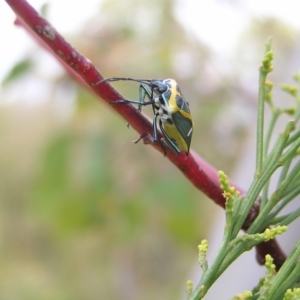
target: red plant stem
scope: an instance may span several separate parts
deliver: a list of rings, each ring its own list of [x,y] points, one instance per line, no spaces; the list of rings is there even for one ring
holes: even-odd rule
[[[54,54],[58,60],[62,63],[69,73],[86,86],[107,103],[116,100],[125,99],[105,81],[103,84],[95,85],[99,80],[103,79],[91,61],[84,57],[75,49],[44,19],[35,10],[26,0],[5,0],[18,17],[15,24],[24,26],[33,36],[36,40]],[[165,149],[167,158],[175,165],[176,165],[192,184],[220,206],[225,207],[225,200],[222,194],[223,193],[219,183],[218,172],[193,151],[187,155],[182,152],[179,156],[168,149]],[[131,105],[111,105],[140,135],[147,133],[152,134],[152,125],[150,121]],[[282,253],[275,240],[264,244],[271,244],[268,248],[272,250],[274,261],[277,256],[281,258],[275,263],[279,268],[284,260]],[[257,203],[250,212],[244,226],[245,230],[258,214],[259,206]],[[155,149],[164,154],[164,151],[159,143],[150,143]],[[232,182],[231,184],[244,195],[246,193]],[[147,137],[145,137],[144,142],[148,143]],[[163,138],[159,132],[159,139]]]
[[[57,59],[61,62],[74,77],[84,83],[88,86],[107,103],[114,100],[125,99],[107,83],[95,85],[102,77],[91,62],[79,53],[69,44],[64,39],[48,22],[44,19],[24,0],[6,0],[18,16],[16,24],[24,26],[43,46],[56,55]],[[225,207],[225,200],[222,194],[223,192],[220,187],[217,171],[213,168],[193,151],[187,157],[183,152],[179,156],[168,149],[165,149],[167,153],[167,158],[180,169],[185,176],[199,189],[220,206]],[[152,134],[152,125],[150,121],[131,105],[111,105],[111,107],[121,114],[140,135],[146,133]],[[149,143],[159,151],[163,154],[163,149],[159,143]],[[238,188],[243,195],[245,192]],[[160,134],[159,138],[163,138]]]

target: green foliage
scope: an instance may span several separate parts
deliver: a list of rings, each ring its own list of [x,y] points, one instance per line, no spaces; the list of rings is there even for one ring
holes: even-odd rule
[[[284,296],[283,300],[299,300],[300,298],[300,289],[298,288],[294,288],[293,290],[289,289],[287,291]]]
[[[29,57],[28,57],[21,60],[15,64],[2,81],[2,85],[5,85],[16,80],[18,78],[19,78],[28,74],[28,72],[32,70],[33,64],[32,59]]]
[[[207,264],[206,256],[208,249],[208,241],[203,239],[198,247],[199,254],[198,257],[198,261],[204,273],[205,273],[208,267],[208,262]]]
[[[203,272],[201,280],[192,292],[189,288],[188,299],[194,300],[203,298],[211,286],[233,261],[237,259],[243,252],[247,251],[259,243],[266,242],[287,231],[287,225],[299,217],[300,209],[283,216],[277,217],[281,210],[300,193],[299,186],[300,162],[290,163],[297,157],[300,144],[300,140],[292,137],[292,131],[298,130],[294,135],[298,135],[299,130],[297,126],[300,107],[298,88],[294,86],[284,85],[283,89],[289,93],[296,101],[296,109],[277,109],[273,102],[272,92],[273,84],[267,81],[267,74],[273,70],[272,64],[273,56],[271,49],[271,41],[266,44],[265,54],[260,70],[257,133],[257,154],[255,178],[243,200],[239,193],[229,183],[227,177],[223,172],[219,172],[220,186],[224,190],[226,217],[226,222],[223,239],[219,250],[211,265],[207,266],[206,257],[207,247],[199,246],[199,262]],[[267,254],[265,265],[267,269],[266,275],[252,292],[237,296],[233,299],[252,299],[267,300],[282,299],[285,293],[286,297],[297,296],[297,290],[291,291],[299,282],[299,270],[300,246],[299,241],[295,248],[277,274],[271,256]],[[295,118],[287,123],[285,129],[279,136],[273,148],[269,149],[270,138],[273,133],[275,123],[280,115],[285,113],[292,114]],[[258,198],[260,193],[262,193],[261,207],[258,215],[245,234],[237,236],[250,210]],[[270,106],[273,115],[265,139],[264,134],[264,107],[266,102]],[[269,196],[269,183],[277,168],[282,168],[276,191]],[[295,76],[296,81],[299,76]]]

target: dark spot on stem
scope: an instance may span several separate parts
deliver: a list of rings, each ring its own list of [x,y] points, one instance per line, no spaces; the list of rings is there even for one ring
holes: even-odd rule
[[[44,28],[43,33],[44,36],[49,39],[53,41],[55,40],[55,33],[54,29],[50,26],[46,25]]]
[[[40,26],[35,26],[35,30],[37,34],[41,35],[42,33],[42,27]]]

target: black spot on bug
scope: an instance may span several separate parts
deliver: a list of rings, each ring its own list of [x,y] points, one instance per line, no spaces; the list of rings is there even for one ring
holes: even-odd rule
[[[177,96],[175,97],[177,106],[181,109],[180,110],[186,111],[186,112],[190,113],[190,111],[188,103],[184,98],[185,97],[183,97],[179,95],[175,95]]]
[[[179,94],[182,95],[180,88],[178,84],[176,84],[176,89]]]
[[[183,109],[184,103],[184,102],[181,96],[180,95],[176,95],[176,98],[175,96],[177,106],[181,109]]]

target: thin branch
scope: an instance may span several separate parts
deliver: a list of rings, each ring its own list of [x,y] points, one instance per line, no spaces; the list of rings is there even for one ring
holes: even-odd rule
[[[92,91],[99,96],[99,100],[103,100],[108,104],[112,101],[125,98],[106,82],[99,85],[94,85],[103,78],[92,63],[75,49],[44,19],[39,14],[26,0],[6,0],[7,3],[17,15],[16,24],[21,25],[44,47],[54,54],[56,58],[60,61],[69,73]],[[179,156],[166,148],[166,156],[184,175],[191,183],[221,207],[225,208],[225,200],[223,196],[223,192],[220,186],[217,170],[211,166],[192,150],[187,157],[183,151]],[[152,125],[150,121],[135,108],[131,105],[111,105],[111,108],[117,112],[141,135],[145,133],[152,134]],[[269,252],[275,260],[275,263],[279,269],[284,259],[280,254],[281,259],[276,264],[277,253],[283,254],[276,241],[272,240],[267,243],[264,243],[258,246],[263,249],[265,244],[271,252]],[[257,215],[259,210],[259,205],[257,202],[251,210],[243,227],[245,230],[249,227]],[[150,145],[163,154],[164,151],[159,143],[150,143]],[[231,185],[241,192],[241,196],[247,194],[232,181]],[[146,136],[144,142],[149,143]],[[160,131],[158,138],[162,138]]]

